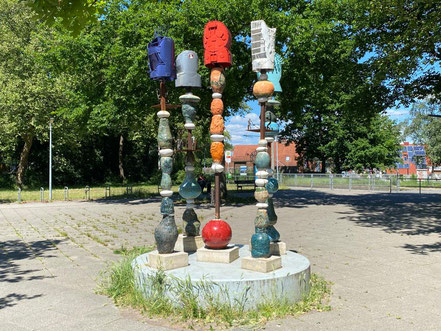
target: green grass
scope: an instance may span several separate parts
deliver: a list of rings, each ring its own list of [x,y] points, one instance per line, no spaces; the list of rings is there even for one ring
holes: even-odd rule
[[[150,317],[158,317],[167,319],[173,323],[179,322],[190,328],[198,326],[209,327],[229,327],[239,325],[260,325],[272,319],[299,315],[313,310],[318,311],[326,311],[332,308],[328,305],[330,293],[330,284],[321,277],[315,274],[311,274],[310,287],[310,293],[302,300],[294,304],[291,304],[277,296],[258,306],[255,310],[247,311],[243,310],[246,299],[246,294],[241,302],[233,304],[225,304],[218,300],[218,291],[213,291],[214,286],[218,285],[208,281],[201,281],[196,285],[191,283],[190,279],[181,280],[168,276],[160,270],[146,282],[150,285],[145,287],[144,297],[136,287],[134,273],[131,264],[135,257],[152,248],[137,248],[133,250],[122,249],[117,252],[123,255],[123,259],[111,265],[111,267],[102,274],[102,280],[98,292],[112,298],[117,305],[135,308]],[[164,292],[172,293],[178,302],[173,302]],[[202,295],[205,299],[206,305],[201,306],[198,301]],[[228,295],[225,290],[224,295]]]
[[[146,198],[158,195],[158,185],[143,185],[141,184],[137,185],[133,184],[133,194],[126,195],[126,186],[111,186],[111,199],[128,197]],[[40,189],[25,189],[21,191],[21,202],[36,201],[40,201]],[[7,202],[14,202],[18,201],[18,190],[0,190],[0,201]],[[97,199],[106,199],[106,186],[97,186],[95,187],[90,187],[90,199],[94,200]],[[69,200],[85,200],[85,187],[80,188],[76,187],[77,188],[69,188]],[[52,192],[52,200],[57,201],[61,201],[65,200],[64,192],[64,188],[55,188]],[[49,197],[49,192],[47,188],[45,188],[44,195],[44,201],[47,201]],[[173,186],[172,189],[174,192],[178,192],[178,186]]]

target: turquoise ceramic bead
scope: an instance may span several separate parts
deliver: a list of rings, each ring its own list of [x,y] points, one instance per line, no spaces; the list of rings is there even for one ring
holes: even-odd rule
[[[161,202],[160,211],[162,215],[167,215],[174,214],[174,210],[173,201],[172,199],[168,197],[164,197]]]
[[[251,254],[253,258],[266,258],[270,256],[270,238],[267,233],[259,231],[261,229],[258,229],[259,232],[256,233],[252,235],[251,242]]]
[[[278,190],[278,180],[272,177],[267,179],[269,180],[268,181],[266,185],[266,188],[269,194],[273,194],[277,192]]]
[[[161,181],[160,185],[163,190],[170,190],[172,185],[171,176],[169,174],[163,173],[162,174]]]
[[[180,185],[179,189],[179,193],[183,199],[196,199],[201,193],[201,187],[193,176],[193,173],[187,173],[183,183]]]
[[[169,125],[169,121],[168,118],[160,118],[158,130],[158,145],[161,149],[170,148],[172,147],[172,137]]]
[[[171,174],[173,167],[173,159],[170,157],[161,157],[160,162],[161,166],[161,170],[162,172],[167,174]]]
[[[255,163],[256,166],[258,170],[263,170],[268,168],[270,163],[270,157],[268,153],[266,152],[258,152],[256,156]]]
[[[280,233],[276,230],[274,226],[271,225],[266,228],[266,233],[267,233],[269,237],[271,242],[276,242],[280,240]]]
[[[192,123],[195,119],[196,112],[196,108],[194,104],[188,103],[182,105],[182,113],[184,117],[186,123]]]

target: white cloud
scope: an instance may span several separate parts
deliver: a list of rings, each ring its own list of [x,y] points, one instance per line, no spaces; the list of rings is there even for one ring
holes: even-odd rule
[[[387,115],[392,116],[398,116],[409,115],[409,110],[407,109],[403,109],[404,108],[400,109],[388,109],[386,113]]]
[[[259,123],[259,116],[254,113],[249,113],[244,116],[240,116],[236,115],[231,117],[226,120],[226,129],[231,136],[231,143],[234,145],[248,145],[257,144],[258,139],[258,135],[255,133],[247,131],[249,119],[256,128]]]

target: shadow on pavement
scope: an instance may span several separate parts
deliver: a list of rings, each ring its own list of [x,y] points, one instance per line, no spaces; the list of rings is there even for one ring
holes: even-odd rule
[[[46,258],[54,256],[47,253],[56,249],[56,245],[62,241],[60,240],[49,241],[45,240],[37,241],[26,243],[20,240],[11,240],[7,241],[0,241],[0,283],[8,282],[13,283],[24,281],[37,280],[49,277],[33,274],[42,270],[40,269],[25,269],[20,265],[20,261],[30,259],[34,259],[38,257],[44,257]]]
[[[9,294],[4,297],[0,297],[0,309],[13,306],[17,304],[19,301],[26,300],[34,299],[42,296],[42,294],[35,295],[31,296],[24,294],[10,293],[12,294]]]
[[[388,233],[397,233],[409,235],[418,235],[441,234],[441,194],[396,193],[336,194],[312,190],[289,190],[278,192],[275,198],[276,208],[280,207],[297,209],[313,205],[346,205],[352,208],[354,212],[341,212],[343,218],[356,223],[361,226],[379,228]],[[401,246],[415,254],[425,255],[431,252],[441,252],[441,241],[433,244],[424,244],[418,245],[406,244]]]

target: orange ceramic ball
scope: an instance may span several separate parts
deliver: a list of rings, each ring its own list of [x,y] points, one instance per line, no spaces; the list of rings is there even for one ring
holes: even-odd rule
[[[214,163],[222,163],[222,159],[224,154],[224,146],[222,142],[212,142],[210,149],[210,152]]]
[[[224,72],[223,68],[214,68],[211,70],[210,79],[210,84],[214,93],[222,93],[225,87],[226,83]]]
[[[210,127],[210,133],[213,134],[223,134],[224,130],[224,121],[222,116],[220,115],[214,115],[212,118],[211,124]]]
[[[272,82],[265,80],[261,81],[259,81],[254,84],[253,89],[253,93],[256,98],[266,98],[271,97],[274,92],[274,86]]]
[[[224,107],[222,99],[213,99],[211,103],[211,111],[212,115],[222,115]]]

